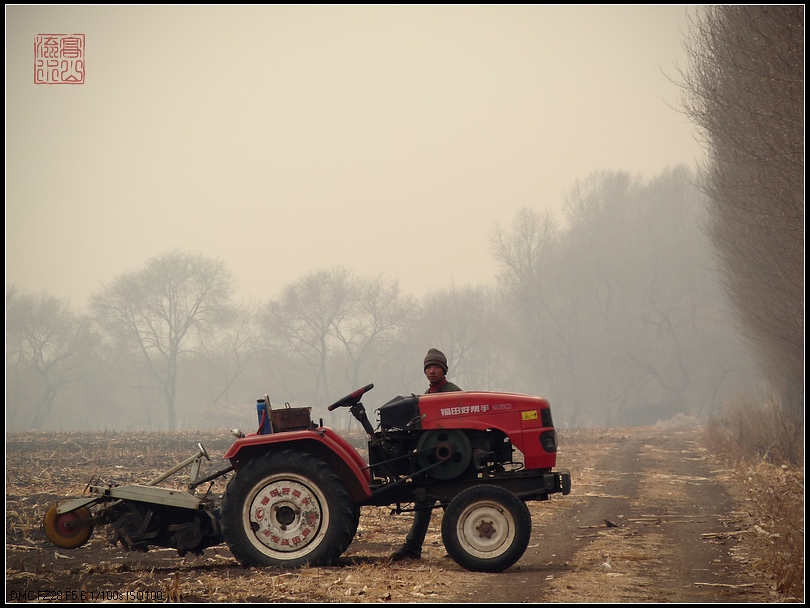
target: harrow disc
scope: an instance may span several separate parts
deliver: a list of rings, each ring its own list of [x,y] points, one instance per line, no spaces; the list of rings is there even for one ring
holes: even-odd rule
[[[47,511],[44,520],[43,526],[47,537],[55,546],[66,549],[74,549],[80,547],[88,541],[92,534],[94,527],[91,511],[86,507],[81,507],[65,513],[57,514],[57,505],[53,504]]]

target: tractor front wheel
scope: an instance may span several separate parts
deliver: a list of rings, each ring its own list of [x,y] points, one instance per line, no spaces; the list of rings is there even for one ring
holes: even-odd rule
[[[61,514],[57,513],[57,505],[51,505],[44,518],[43,526],[47,537],[55,546],[65,549],[75,549],[85,544],[92,535],[94,527],[92,515],[88,507],[82,507]]]
[[[225,539],[234,556],[245,566],[278,566],[292,568],[308,564],[314,566],[330,565],[347,549],[353,538],[357,523],[357,512],[340,477],[327,464],[310,454],[293,450],[270,452],[250,461],[240,469],[228,484],[222,505],[222,526]]]
[[[449,555],[461,566],[471,571],[484,572],[500,572],[510,567],[520,559],[528,546],[531,534],[531,515],[526,504],[509,491],[494,485],[480,485],[465,489],[450,502],[443,515],[441,528],[443,543]]]

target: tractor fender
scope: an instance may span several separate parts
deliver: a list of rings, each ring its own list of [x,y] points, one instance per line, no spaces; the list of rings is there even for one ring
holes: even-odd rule
[[[266,434],[251,434],[234,442],[222,458],[230,460],[236,470],[248,461],[270,451],[279,451],[291,449],[314,454],[332,467],[344,482],[354,503],[360,503],[372,495],[369,487],[370,477],[368,466],[354,447],[347,441],[328,427],[321,427],[314,429],[307,429]]]

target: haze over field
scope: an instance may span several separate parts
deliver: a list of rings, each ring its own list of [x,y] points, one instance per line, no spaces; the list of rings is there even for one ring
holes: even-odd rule
[[[650,178],[671,165],[694,167],[701,153],[690,120],[671,107],[678,105],[676,61],[683,63],[682,36],[688,26],[686,6],[609,7],[541,6],[361,6],[167,7],[144,6],[11,6],[6,8],[6,283],[71,299],[72,304],[84,307],[92,293],[121,273],[138,269],[152,256],[177,249],[222,259],[238,279],[240,295],[266,300],[303,274],[338,264],[362,275],[382,273],[419,297],[431,289],[492,282],[496,268],[488,242],[494,222],[507,222],[523,206],[558,211],[569,187],[595,170],[624,170]],[[86,38],[86,82],[81,85],[34,85],[33,39],[43,33],[83,33]]]

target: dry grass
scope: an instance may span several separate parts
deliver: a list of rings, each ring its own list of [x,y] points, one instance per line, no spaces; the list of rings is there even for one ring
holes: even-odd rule
[[[751,543],[750,558],[756,568],[771,574],[774,578],[778,592],[785,598],[804,601],[804,469],[803,428],[786,420],[777,402],[770,398],[760,405],[748,398],[741,397],[728,405],[721,418],[710,422],[706,427],[705,442],[708,448],[729,467],[745,491],[752,507],[752,514],[759,523]]]
[[[803,420],[794,420],[787,416],[777,397],[772,395],[762,399],[758,399],[743,395],[727,403],[722,415],[707,425],[708,437],[714,452],[729,461],[762,460],[778,465],[785,464],[804,467],[804,427]]]

